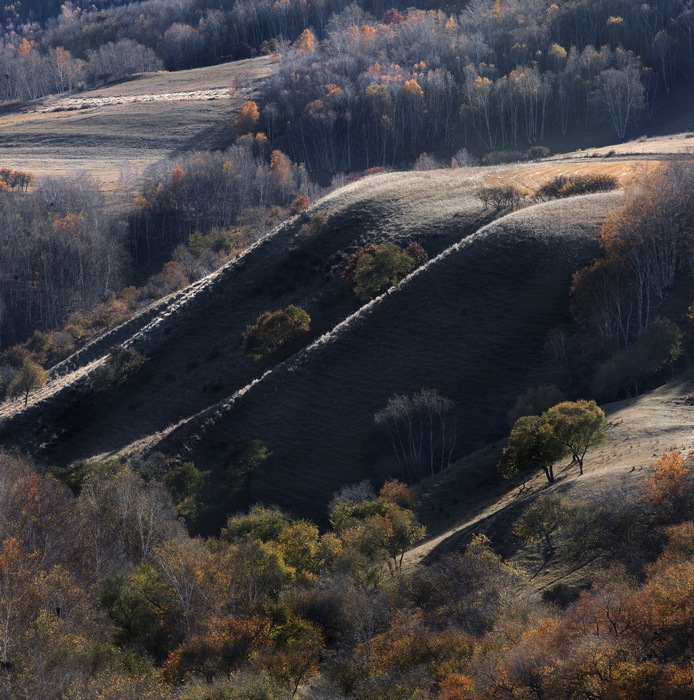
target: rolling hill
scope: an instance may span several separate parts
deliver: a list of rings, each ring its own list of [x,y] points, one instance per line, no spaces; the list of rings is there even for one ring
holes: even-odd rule
[[[549,331],[568,317],[568,289],[572,273],[597,253],[597,233],[604,216],[619,203],[619,195],[601,195],[532,207],[503,218],[448,249],[387,294],[368,305],[304,351],[274,369],[239,396],[183,423],[153,447],[168,453],[181,450],[199,466],[222,457],[233,438],[250,437],[264,441],[273,453],[272,463],[253,480],[253,499],[277,503],[315,518],[325,517],[325,504],[338,487],[366,478],[383,479],[391,467],[389,446],[374,424],[374,415],[393,394],[411,394],[422,388],[432,388],[457,402],[458,435],[456,453],[463,454],[483,442],[500,438],[506,428],[506,414],[517,395],[530,385],[548,381],[542,350]]]
[[[44,445],[42,451],[61,462],[119,451],[132,442],[140,440],[224,399],[260,376],[269,366],[259,366],[243,354],[240,344],[241,333],[261,312],[293,303],[305,307],[312,316],[312,339],[321,336],[359,308],[360,302],[351,293],[339,275],[347,259],[364,245],[387,238],[403,242],[416,238],[433,256],[474,231],[491,218],[472,193],[482,174],[462,170],[452,175],[444,172],[433,177],[442,183],[434,189],[423,185],[432,182],[431,175],[417,174],[367,178],[329,196],[303,217],[293,219],[223,269],[189,288],[157,303],[134,318],[85,347],[52,370],[55,381],[34,397],[27,410],[7,402],[0,410],[0,416],[6,417],[2,436],[28,446]],[[138,382],[112,391],[93,393],[89,381],[114,344],[126,343],[150,358]],[[303,226],[314,219],[323,223],[320,231],[307,236]],[[412,210],[420,211],[422,216],[413,227]]]
[[[121,172],[124,164],[131,164],[131,178],[148,165],[183,152],[226,147],[231,144],[233,137],[231,126],[234,114],[243,101],[252,98],[258,86],[273,70],[271,58],[263,57],[205,68],[182,71],[139,74],[130,79],[71,95],[54,96],[24,104],[6,106],[0,113],[0,161],[4,167],[27,169],[37,175],[67,176],[77,171],[85,171],[92,175],[106,192],[122,189]]]
[[[52,370],[49,385],[33,394],[27,407],[9,402],[0,405],[0,440],[25,449],[47,461],[64,465],[78,459],[126,457],[157,452],[192,460],[202,469],[218,466],[236,438],[259,438],[274,455],[252,482],[252,499],[274,502],[320,520],[325,517],[325,503],[340,486],[367,478],[377,481],[395,472],[390,447],[372,419],[391,396],[430,387],[457,402],[456,459],[506,433],[506,415],[516,396],[531,385],[552,381],[543,352],[549,330],[568,320],[568,291],[572,273],[595,257],[600,223],[622,201],[619,192],[530,205],[514,213],[486,211],[474,193],[483,184],[511,183],[529,190],[557,174],[609,171],[627,185],[670,158],[688,156],[688,140],[683,137],[668,144],[658,141],[647,151],[599,156],[583,152],[534,163],[369,176],[336,190],[279,227],[218,272],[144,309],[134,318],[96,338]],[[427,250],[431,261],[381,298],[367,304],[355,297],[340,276],[346,261],[363,246],[388,240],[403,244],[415,239]],[[299,304],[312,315],[311,333],[290,358],[255,363],[243,354],[240,342],[243,331],[262,311]],[[128,385],[97,389],[93,380],[115,346],[122,344],[143,353],[149,360]]]
[[[263,440],[273,452],[273,460],[253,484],[253,497],[278,503],[320,519],[329,496],[340,486],[367,477],[380,479],[392,469],[387,445],[373,424],[373,416],[392,394],[433,387],[458,402],[458,456],[503,433],[508,405],[530,384],[544,380],[542,350],[548,331],[567,318],[570,274],[594,257],[601,219],[621,200],[618,193],[531,206],[490,223],[493,213],[483,210],[473,191],[491,174],[487,168],[371,176],[330,194],[301,217],[294,218],[216,274],[159,303],[89,345],[54,369],[52,382],[25,408],[5,403],[0,437],[62,465],[76,459],[157,451],[189,457],[203,469],[219,461],[234,438],[251,437]],[[338,275],[349,256],[367,243],[387,240],[418,240],[434,258],[391,293],[363,307]],[[241,353],[240,335],[260,312],[294,303],[305,307],[312,316],[311,346],[280,365],[257,365]],[[115,343],[126,343],[150,359],[133,384],[95,392],[91,380]]]
[[[598,564],[576,568],[575,562],[560,555],[547,562],[536,548],[524,546],[512,533],[513,525],[522,512],[540,495],[565,494],[574,502],[617,504],[629,501],[659,456],[665,451],[678,450],[684,455],[694,451],[694,437],[692,397],[694,378],[690,369],[658,389],[636,397],[603,406],[608,420],[607,443],[587,452],[584,476],[568,460],[558,469],[556,482],[550,486],[542,473],[523,473],[508,482],[498,477],[496,467],[505,440],[490,444],[468,455],[443,473],[422,482],[417,488],[420,500],[419,517],[427,523],[429,538],[406,555],[406,566],[410,568],[423,561],[430,563],[447,552],[462,550],[474,534],[484,534],[492,540],[495,550],[532,574],[526,585],[528,593],[551,591],[555,586],[567,586],[577,591],[588,585]]]

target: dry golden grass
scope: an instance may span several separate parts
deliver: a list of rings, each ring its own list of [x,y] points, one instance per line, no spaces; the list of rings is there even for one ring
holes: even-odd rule
[[[661,156],[694,156],[694,134],[689,132],[667,136],[645,137],[621,144],[582,151],[580,155],[585,157],[600,156],[607,156],[611,157],[624,155]]]
[[[617,179],[621,187],[627,189],[637,184],[645,177],[672,160],[694,158],[694,134],[682,134],[673,136],[642,139],[614,146],[592,149],[557,155],[544,160],[496,166],[487,170],[485,185],[513,185],[526,195],[533,195],[539,187],[555,177],[562,175],[566,176],[600,174],[610,175]]]
[[[184,151],[223,147],[231,143],[233,114],[243,101],[253,95],[257,86],[272,70],[271,60],[266,57],[206,68],[170,73],[143,74],[130,80],[69,96],[53,97],[26,105],[22,111],[0,114],[0,166],[32,171],[37,175],[68,175],[79,170],[90,172],[106,191],[119,190],[122,165],[128,162],[136,174],[149,164]]]
[[[615,177],[622,188],[630,188],[663,165],[664,160],[640,160],[606,159],[586,160],[566,159],[564,160],[550,160],[517,165],[513,169],[504,170],[488,175],[486,179],[486,185],[513,185],[525,195],[532,196],[542,185],[559,176],[600,175],[607,175]]]

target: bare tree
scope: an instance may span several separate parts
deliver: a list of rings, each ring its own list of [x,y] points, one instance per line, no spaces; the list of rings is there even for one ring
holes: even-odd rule
[[[456,438],[455,403],[432,389],[422,389],[411,397],[397,394],[390,397],[385,408],[375,414],[375,420],[388,434],[404,479],[410,480],[421,476],[425,469],[432,475],[448,466]]]
[[[622,68],[609,68],[600,72],[595,82],[593,98],[597,104],[601,106],[610,119],[616,136],[622,141],[625,137],[629,126],[645,104],[644,86],[641,80],[638,60],[633,58]]]

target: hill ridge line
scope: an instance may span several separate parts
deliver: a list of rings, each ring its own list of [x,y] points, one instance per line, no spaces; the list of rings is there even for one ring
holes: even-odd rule
[[[425,275],[449,256],[491,234],[500,223],[517,217],[531,209],[561,207],[562,201],[553,200],[546,202],[540,202],[500,216],[446,249],[404,278],[401,282],[365,304],[319,337],[290,357],[272,367],[250,383],[227,397],[195,414],[183,419],[166,431],[163,439],[156,444],[165,446],[167,439],[178,431],[184,431],[179,441],[185,451],[191,451],[193,442],[198,442],[203,438],[199,435],[192,438],[184,433],[198,429],[203,431],[232,409],[237,400],[249,392],[252,388],[268,379],[284,372],[290,374],[296,371],[304,364],[321,348],[339,340],[348,329],[367,318],[379,307],[389,299],[404,291],[413,280]],[[579,196],[572,199],[590,199],[615,197],[615,192]],[[127,453],[134,451],[135,445],[145,443],[149,440],[145,439],[124,447],[120,452]]]
[[[296,223],[301,215],[295,215],[282,222],[225,265],[184,288],[153,302],[133,317],[91,339],[87,344],[49,370],[50,381],[45,387],[35,390],[30,396],[26,406],[5,400],[0,406],[0,426],[10,420],[29,420],[36,410],[40,413],[47,403],[57,399],[62,392],[71,390],[76,391],[92,376],[94,371],[105,363],[113,346],[118,344],[136,349],[145,342],[146,336],[160,326],[178,309],[210,288],[212,284],[265,242]],[[140,330],[130,331],[140,325]]]

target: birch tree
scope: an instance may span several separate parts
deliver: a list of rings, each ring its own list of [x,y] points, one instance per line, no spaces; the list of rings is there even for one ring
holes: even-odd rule
[[[456,440],[455,403],[432,389],[422,389],[411,397],[406,395],[391,395],[385,408],[376,413],[375,421],[388,435],[404,480],[412,480],[419,477],[424,473],[434,474],[448,466]]]
[[[600,72],[596,79],[593,94],[593,99],[603,110],[607,116],[618,139],[624,140],[628,129],[645,105],[645,91],[640,75],[639,59],[633,58],[622,68],[609,68]]]

